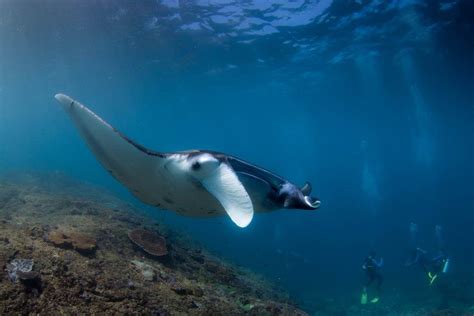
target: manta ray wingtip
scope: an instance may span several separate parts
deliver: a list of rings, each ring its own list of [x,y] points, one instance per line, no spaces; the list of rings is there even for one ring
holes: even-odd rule
[[[66,95],[61,93],[58,93],[54,96],[57,101],[58,101],[63,105],[69,105],[73,101],[70,97]]]
[[[245,228],[251,223],[253,216],[253,212],[249,217],[248,215],[243,218],[239,218],[237,221],[235,218],[231,218],[234,223],[239,227],[241,228]]]

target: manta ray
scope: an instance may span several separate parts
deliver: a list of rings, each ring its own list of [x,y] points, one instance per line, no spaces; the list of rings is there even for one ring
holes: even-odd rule
[[[312,188],[309,182],[300,188],[276,174],[236,157],[215,151],[205,150],[192,150],[173,152],[159,152],[148,149],[127,137],[79,102],[63,94],[54,95],[72,120],[95,157],[110,174],[121,183],[136,197],[144,203],[163,209],[171,210],[183,215],[199,217],[207,217],[227,214],[238,227],[245,227],[249,225],[255,212],[264,212],[282,209],[292,209],[315,210],[321,205],[319,199],[310,196]]]

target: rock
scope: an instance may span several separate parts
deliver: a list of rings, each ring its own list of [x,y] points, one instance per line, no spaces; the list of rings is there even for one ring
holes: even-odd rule
[[[53,244],[58,247],[61,247],[72,246],[72,244],[70,244],[68,239],[67,237],[62,231],[56,230],[57,231],[50,232],[47,237],[47,240]]]
[[[153,256],[164,256],[168,254],[165,238],[153,232],[141,229],[136,229],[129,232],[128,236],[131,241],[147,253]]]
[[[197,297],[201,297],[204,296],[204,291],[200,288],[198,287],[193,290],[193,295]]]
[[[97,246],[97,242],[96,242],[95,238],[92,237],[84,234],[78,233],[74,233],[74,232],[69,235],[70,239],[73,247],[76,251],[84,253],[90,253],[95,251]]]
[[[193,295],[194,293],[194,291],[192,289],[180,286],[176,286],[171,289],[177,294],[180,295]]]
[[[30,229],[30,236],[35,239],[37,238],[41,238],[44,234],[44,231],[42,227],[35,226],[31,228]]]
[[[85,254],[91,254],[96,250],[97,244],[96,240],[92,237],[81,233],[75,232],[66,233],[60,230],[56,230],[48,234],[47,240],[57,247],[68,249],[72,248],[80,253]]]
[[[206,270],[213,274],[217,279],[228,284],[236,279],[236,276],[232,269],[226,267],[216,263],[210,262],[206,262],[205,265]]]
[[[170,287],[176,294],[185,296],[186,295],[192,295],[197,297],[201,297],[204,295],[204,291],[201,288],[193,286],[183,284],[175,280],[171,283]]]
[[[137,220],[133,218],[128,214],[124,214],[120,213],[119,214],[115,214],[111,216],[111,219],[119,221],[130,224],[133,226],[139,226],[141,223]],[[121,212],[118,210],[112,210],[115,212]]]
[[[152,270],[143,270],[142,272],[143,278],[147,281],[153,281],[155,277],[155,272]]]
[[[201,264],[204,264],[205,260],[203,256],[200,254],[193,254],[195,255],[191,255],[191,258],[195,261]]]
[[[136,260],[132,260],[132,264],[140,271],[145,281],[153,281],[155,278],[156,274],[154,268],[144,262]]]
[[[249,304],[245,304],[241,306],[244,311],[247,312],[251,311],[255,306],[256,305],[252,304],[248,303]]]
[[[27,288],[41,290],[42,286],[41,277],[40,273],[33,271],[25,272],[21,271],[17,271],[17,276],[21,283],[27,287]]]
[[[26,273],[31,272],[33,267],[34,261],[31,259],[14,259],[9,263],[7,264],[6,269],[9,277],[12,282],[16,282],[18,278],[18,273]]]
[[[212,262],[207,262],[205,265],[205,267],[209,272],[214,273],[218,272],[219,268],[220,267],[216,264]]]

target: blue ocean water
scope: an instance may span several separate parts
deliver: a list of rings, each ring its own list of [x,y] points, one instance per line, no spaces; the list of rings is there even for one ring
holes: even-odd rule
[[[428,291],[421,271],[404,267],[410,246],[409,223],[418,223],[420,244],[434,253],[436,248],[434,225],[442,225],[453,280],[474,281],[474,234],[474,80],[473,3],[467,0],[433,1],[334,1],[328,0],[262,1],[203,0],[189,1],[23,1],[3,0],[0,6],[0,174],[12,171],[57,171],[110,189],[122,198],[139,203],[99,165],[52,96],[61,91],[81,101],[126,135],[149,148],[164,151],[207,149],[229,153],[267,168],[300,185],[309,180],[323,205],[316,211],[279,211],[256,216],[250,226],[240,230],[228,218],[196,219],[149,208],[150,215],[184,231],[225,258],[268,277],[288,290],[291,298],[310,311],[323,300],[357,300],[363,282],[362,261],[372,249],[385,259],[383,287],[386,295],[406,295]]]

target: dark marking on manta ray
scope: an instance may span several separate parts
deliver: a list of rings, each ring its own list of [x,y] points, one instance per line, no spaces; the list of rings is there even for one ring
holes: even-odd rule
[[[150,150],[134,141],[130,139],[115,128],[109,125],[112,129],[115,132],[122,138],[136,148],[145,153],[151,156],[156,156],[161,158],[165,158],[170,155],[158,152],[157,152]],[[74,107],[73,106],[75,102],[73,99],[70,104],[70,107]]]
[[[162,158],[165,158],[170,155],[150,150],[136,142],[132,140],[123,134],[118,130],[112,127],[113,131],[115,132],[122,138],[136,148],[141,151],[147,154],[147,155],[154,156]]]

